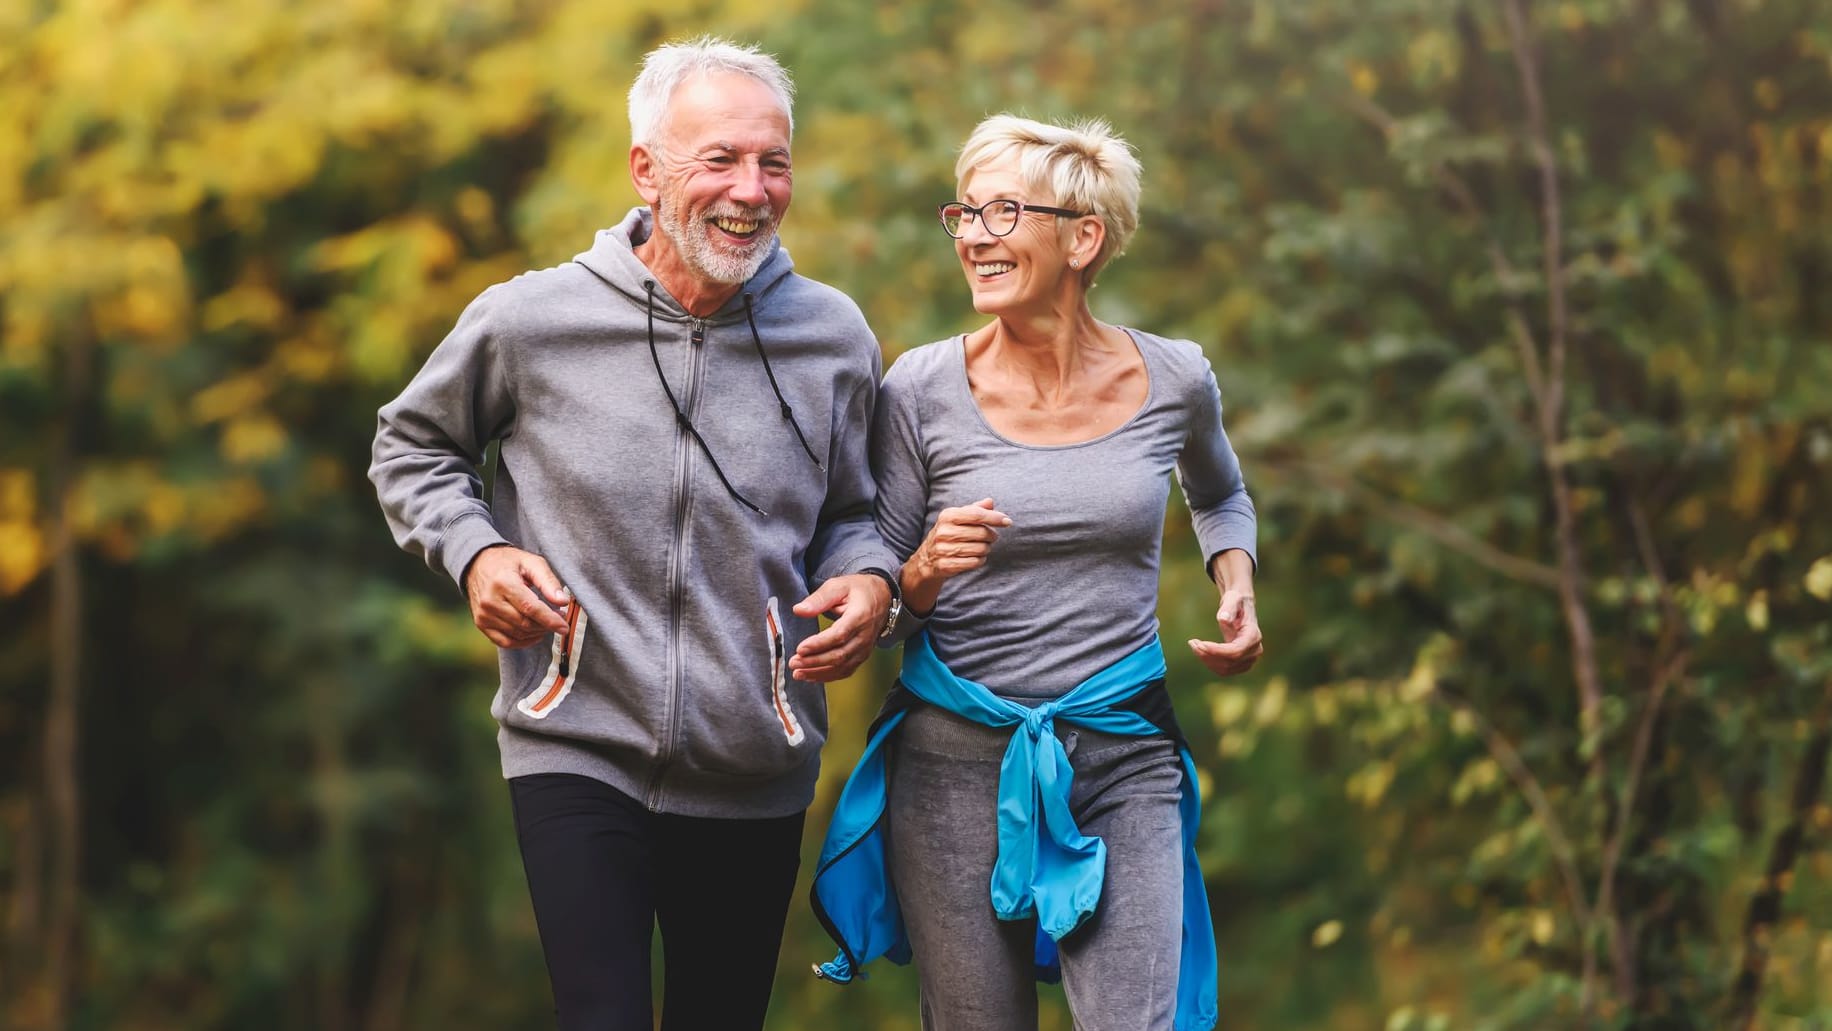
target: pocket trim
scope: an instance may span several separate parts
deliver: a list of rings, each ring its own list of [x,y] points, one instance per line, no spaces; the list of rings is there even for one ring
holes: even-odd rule
[[[517,703],[516,710],[533,719],[545,719],[569,695],[576,680],[581,662],[584,636],[589,620],[581,605],[575,598],[569,603],[566,614],[567,628],[565,632],[553,634],[552,657],[548,670],[540,684]]]
[[[771,676],[772,707],[790,746],[799,745],[805,738],[805,733],[793,711],[786,689],[788,679],[786,645],[780,622],[778,598],[771,596],[766,602],[765,615]]]

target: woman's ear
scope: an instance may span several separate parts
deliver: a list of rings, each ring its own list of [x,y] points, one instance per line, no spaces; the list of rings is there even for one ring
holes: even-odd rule
[[[1098,217],[1087,216],[1077,220],[1073,230],[1069,257],[1075,262],[1075,267],[1083,269],[1088,268],[1099,253],[1104,242],[1105,230],[1104,222]]]

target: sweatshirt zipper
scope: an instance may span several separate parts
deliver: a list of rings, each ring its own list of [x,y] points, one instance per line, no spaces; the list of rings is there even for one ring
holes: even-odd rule
[[[659,811],[662,797],[662,783],[674,756],[679,736],[684,692],[684,664],[685,557],[687,532],[691,516],[692,495],[689,486],[697,453],[684,427],[677,427],[677,457],[674,481],[675,518],[668,581],[670,613],[670,651],[667,665],[668,691],[667,721],[661,750],[645,801],[649,811]],[[689,374],[683,388],[683,408],[690,418],[697,413],[697,405],[704,366],[704,343],[707,320],[694,318],[690,322]]]

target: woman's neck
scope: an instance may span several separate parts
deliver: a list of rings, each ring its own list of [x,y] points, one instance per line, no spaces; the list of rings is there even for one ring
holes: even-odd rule
[[[1041,397],[1060,397],[1080,373],[1090,352],[1105,352],[1110,346],[1107,328],[1095,318],[1083,302],[1065,310],[1051,310],[1023,315],[1002,315],[974,336],[984,335],[977,348],[992,367],[1007,376],[1034,384]]]

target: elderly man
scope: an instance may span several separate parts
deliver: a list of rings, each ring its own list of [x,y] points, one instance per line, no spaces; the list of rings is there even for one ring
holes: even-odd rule
[[[645,202],[569,264],[521,275],[480,294],[398,399],[381,409],[370,474],[398,543],[462,584],[478,629],[501,648],[501,686],[494,702],[501,758],[562,1029],[651,1028],[650,943],[657,922],[663,935],[665,1029],[742,1029],[762,1026],[825,730],[824,683],[850,675],[896,615],[894,561],[874,530],[866,445],[881,358],[859,309],[838,291],[796,275],[775,234],[791,202],[791,80],[772,57],[719,40],[703,40],[654,50],[629,94],[632,181]],[[476,470],[490,441],[501,441],[493,496],[486,502]]]

